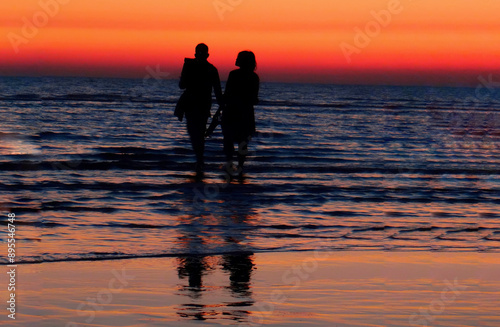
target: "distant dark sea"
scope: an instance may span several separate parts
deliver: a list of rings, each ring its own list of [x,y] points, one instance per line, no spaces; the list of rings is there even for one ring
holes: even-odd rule
[[[347,86],[263,83],[256,113],[258,134],[250,144],[250,158],[243,178],[227,182],[221,167],[224,161],[220,128],[207,143],[206,175],[203,181],[194,180],[194,159],[185,127],[172,114],[180,92],[176,81],[70,78],[0,78],[0,205],[6,221],[8,211],[17,214],[17,262],[29,262],[202,254],[320,250],[453,251],[500,252],[500,90],[482,89],[477,98],[474,88]],[[5,242],[7,229],[3,228],[0,236]]]

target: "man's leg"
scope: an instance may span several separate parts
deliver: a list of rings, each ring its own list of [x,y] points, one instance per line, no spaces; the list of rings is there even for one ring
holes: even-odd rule
[[[205,139],[204,135],[205,133],[208,117],[190,116],[186,116],[187,122],[187,129],[189,134],[193,149],[195,153],[197,164],[197,170],[201,169],[204,163],[204,159]]]

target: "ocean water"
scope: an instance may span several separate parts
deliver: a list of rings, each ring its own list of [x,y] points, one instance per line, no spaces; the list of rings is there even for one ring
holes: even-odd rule
[[[250,156],[243,178],[228,180],[221,169],[224,160],[220,127],[206,145],[207,166],[204,180],[195,180],[193,170],[194,158],[185,128],[172,114],[179,92],[176,81],[70,78],[0,78],[0,206],[6,221],[8,211],[16,214],[17,262],[36,262],[207,254],[219,254],[317,250],[448,251],[500,251],[500,90],[483,89],[476,96],[474,88],[343,86],[263,83],[256,113],[258,134],[250,144]],[[5,227],[0,236],[4,242],[8,235]]]

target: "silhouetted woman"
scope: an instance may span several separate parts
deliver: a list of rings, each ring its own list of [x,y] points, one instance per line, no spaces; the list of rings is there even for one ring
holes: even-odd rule
[[[235,65],[240,68],[230,72],[227,82],[224,96],[226,105],[223,110],[222,123],[222,127],[224,138],[224,151],[227,161],[226,168],[230,174],[241,173],[248,151],[248,144],[251,138],[256,133],[255,122],[254,105],[258,103],[258,96],[260,80],[258,76],[255,72],[256,68],[256,61],[254,53],[250,51],[242,51],[238,55]],[[232,162],[235,149],[233,144],[238,142],[238,167],[235,169]]]

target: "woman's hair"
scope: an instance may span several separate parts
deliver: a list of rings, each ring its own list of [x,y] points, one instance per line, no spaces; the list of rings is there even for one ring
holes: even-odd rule
[[[243,51],[238,54],[238,56],[236,62],[236,66],[246,70],[255,71],[257,66],[256,59],[254,53],[250,51]]]

